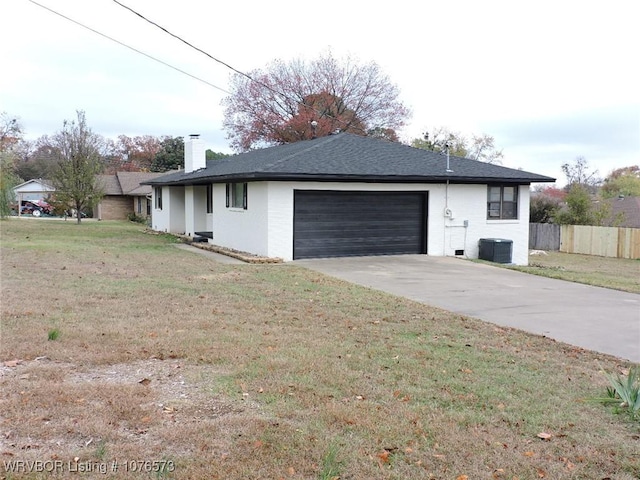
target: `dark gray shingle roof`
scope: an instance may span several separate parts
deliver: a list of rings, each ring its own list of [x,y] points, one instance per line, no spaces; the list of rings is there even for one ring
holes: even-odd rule
[[[609,206],[610,212],[606,221],[607,225],[632,228],[640,228],[640,197],[626,197],[622,198],[615,198],[604,200]]]
[[[123,195],[123,191],[119,182],[116,175],[98,175],[98,181],[105,195]]]
[[[116,172],[116,174],[100,175],[98,177],[104,190],[105,195],[118,195],[143,196],[151,194],[151,187],[143,184],[145,181],[152,180],[164,174],[153,172]]]
[[[143,183],[154,185],[188,185],[234,181],[271,180],[346,181],[413,183],[439,183],[448,180],[454,183],[479,183],[504,182],[524,184],[534,182],[554,182],[554,178],[459,157],[450,156],[450,172],[446,171],[446,155],[373,138],[342,133],[336,135],[248,152],[223,159],[208,161],[206,168],[190,173],[182,171],[166,175]]]

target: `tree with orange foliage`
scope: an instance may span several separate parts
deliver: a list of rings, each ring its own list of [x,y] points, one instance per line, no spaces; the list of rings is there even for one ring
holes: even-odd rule
[[[329,53],[313,61],[295,60],[288,63],[277,60],[267,66],[266,70],[256,70],[247,75],[237,73],[232,77],[230,89],[232,94],[222,101],[225,108],[223,125],[234,150],[243,151],[274,145],[290,143],[315,137],[325,136],[337,131],[395,139],[395,130],[403,126],[410,114],[409,110],[399,99],[399,90],[374,62],[363,65],[358,64],[349,58],[339,61]]]
[[[124,158],[129,170],[134,171],[149,171],[157,154],[161,149],[161,145],[162,139],[151,135],[146,135],[131,137],[124,135],[118,135],[117,146]]]

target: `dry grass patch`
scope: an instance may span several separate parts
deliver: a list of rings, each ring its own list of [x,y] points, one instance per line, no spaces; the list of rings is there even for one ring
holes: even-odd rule
[[[590,255],[574,254],[550,251],[545,255],[532,255],[529,259],[529,266],[512,266],[508,267],[527,273],[592,285],[635,293],[640,293],[640,260],[594,256]]]
[[[145,235],[138,225],[112,222],[82,224],[10,220],[2,223],[2,339],[0,355],[0,454],[2,461],[60,459],[65,461],[110,462],[114,460],[173,461],[177,470],[163,473],[160,478],[422,479],[458,478],[607,478],[625,479],[640,476],[640,427],[587,399],[601,396],[608,383],[599,368],[615,371],[630,365],[620,360],[474,320],[323,276],[291,265],[223,265],[172,247],[173,237]],[[154,474],[119,472],[88,474],[90,478],[153,478]],[[24,473],[5,473],[6,478],[40,478]],[[56,341],[48,341],[48,332],[55,327],[60,333]],[[78,475],[62,471],[60,478],[74,478]]]

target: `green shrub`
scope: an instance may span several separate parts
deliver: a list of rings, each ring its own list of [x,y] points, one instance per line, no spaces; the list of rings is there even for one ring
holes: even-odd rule
[[[60,334],[60,333],[59,329],[55,328],[48,331],[48,339],[49,341],[53,341],[57,340]]]
[[[127,215],[128,220],[132,222],[143,224],[147,224],[147,217],[143,216],[132,212]]]

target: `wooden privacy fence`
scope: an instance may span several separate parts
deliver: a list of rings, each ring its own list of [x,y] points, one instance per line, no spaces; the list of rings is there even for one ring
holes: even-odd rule
[[[609,257],[640,259],[640,229],[636,228],[609,227],[547,224],[531,223],[529,229],[529,249],[566,252]]]
[[[544,223],[530,223],[529,228],[529,249],[539,250],[556,251],[560,249],[560,240],[561,238],[560,225]]]
[[[640,229],[632,228],[567,225],[562,225],[560,237],[560,252],[575,253],[608,257],[640,259]]]

